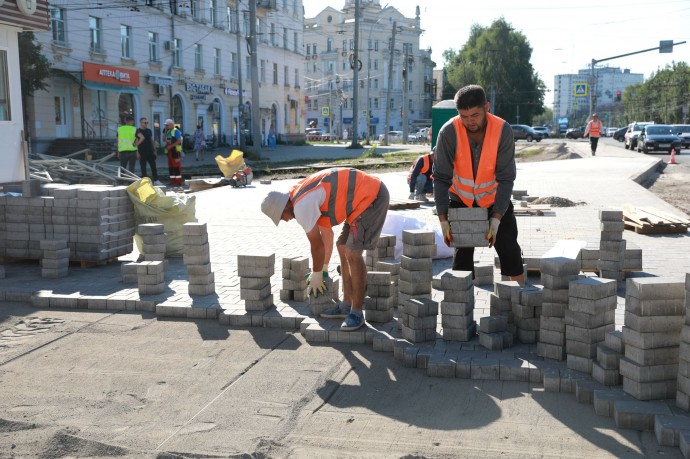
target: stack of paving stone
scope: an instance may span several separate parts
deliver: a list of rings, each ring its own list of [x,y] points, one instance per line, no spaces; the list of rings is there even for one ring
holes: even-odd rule
[[[525,344],[532,344],[538,342],[543,297],[541,288],[537,286],[527,286],[518,289],[519,298],[519,302],[513,302],[511,298],[512,317],[516,328],[516,336],[518,341]]]
[[[41,268],[42,277],[47,278],[59,278],[68,276],[69,266],[69,259],[70,251],[67,245],[67,240],[53,239],[51,240],[44,240],[40,241],[40,247],[43,252],[43,257],[41,261]]]
[[[145,224],[137,225],[137,233],[141,239],[141,246],[143,258],[144,261],[161,261],[165,260],[166,247],[167,241],[167,235],[165,232],[163,224],[147,223]]]
[[[163,293],[165,289],[164,272],[164,261],[143,261],[137,263],[137,270],[138,290],[140,295],[155,295]]]
[[[280,299],[283,301],[298,301],[302,302],[307,300],[307,278],[310,272],[309,263],[309,258],[305,257],[293,257],[289,258],[283,258],[282,271],[282,275],[283,283],[280,292]]]
[[[450,208],[448,211],[448,220],[450,224],[453,239],[451,245],[452,247],[487,247],[489,242],[486,238],[488,227],[487,209],[483,208]]]
[[[620,371],[620,360],[624,353],[624,345],[622,331],[614,330],[606,333],[604,343],[600,343],[597,347],[597,356],[596,360],[592,365],[592,376],[594,380],[606,386],[619,386],[622,382]]]
[[[430,299],[422,298],[417,299],[411,299],[407,301],[403,311],[400,315],[402,338],[410,342],[417,343],[436,340],[436,333],[438,313],[438,303]]]
[[[626,248],[626,242],[623,238],[624,226],[623,215],[623,211],[605,210],[599,212],[600,219],[601,235],[598,267],[601,278],[613,279],[621,282],[625,280],[625,272],[623,271]]]
[[[558,360],[565,360],[566,352],[565,343],[566,335],[565,312],[568,308],[569,294],[569,282],[578,278],[580,271],[580,248],[575,243],[552,250],[543,256],[540,264],[542,289],[542,314],[540,320],[539,341],[537,345],[537,354],[542,357]]]
[[[388,272],[382,272],[370,271],[367,275],[366,297],[365,298],[363,308],[365,312],[365,317],[368,322],[386,323],[393,320],[393,308],[395,304],[396,297],[395,292],[396,289],[393,283],[391,274]]]
[[[215,293],[215,276],[211,267],[207,227],[205,223],[195,223],[185,223],[183,226],[183,260],[186,265],[189,279],[188,292],[190,296],[205,296]]]
[[[376,266],[378,261],[389,260],[395,260],[395,253],[396,239],[395,235],[381,234],[377,242],[376,248],[372,250],[367,250],[365,253],[365,263],[368,271],[376,271]]]
[[[440,304],[441,310],[442,338],[447,341],[458,341],[467,342],[476,335],[477,327],[474,318],[474,288],[472,282],[472,273],[468,271],[461,271],[445,270],[433,279],[437,289],[443,291],[443,299]]]
[[[97,185],[74,185],[48,184],[42,190],[50,196],[38,196],[35,189],[26,196],[0,196],[0,219],[5,225],[5,230],[0,235],[0,256],[18,258],[41,259],[43,255],[40,246],[40,241],[48,239],[62,239],[67,241],[71,260],[91,262],[101,262],[111,260],[131,252],[133,248],[133,237],[135,228],[133,206],[126,192],[126,187],[116,187]]]
[[[399,298],[398,294],[399,284],[401,265],[401,261],[391,260],[383,260],[377,262],[375,271],[383,272],[387,272],[391,274],[391,280],[394,287],[393,295],[394,297],[393,302],[394,306],[399,304]]]
[[[325,287],[324,292],[315,296],[313,295],[308,295],[309,306],[312,314],[318,317],[323,311],[334,307],[337,301],[339,285],[339,280],[324,276],[323,281],[324,279]]]
[[[514,321],[513,308],[513,304],[519,303],[520,284],[516,281],[502,280],[494,282],[494,292],[489,295],[490,305],[490,316],[504,316],[507,320],[507,330],[514,334],[518,332]]]
[[[479,329],[479,344],[490,350],[501,350],[512,346],[513,342],[513,334],[507,331],[508,322],[506,316],[488,316],[480,318]]]
[[[690,412],[690,273],[686,273],[685,281],[684,285],[685,293],[684,307],[685,311],[685,322],[682,328],[679,355],[679,365],[677,385],[676,404],[679,407]]]
[[[676,386],[678,379],[680,334],[684,321],[684,307],[685,291],[682,279],[657,277],[629,279],[627,283],[625,305],[625,324],[623,328],[623,337],[625,344],[625,355],[620,361],[620,372],[623,377],[623,390],[639,400],[652,400],[672,398],[676,396]]]
[[[566,339],[567,367],[584,373],[591,374],[594,360],[596,358],[598,345],[605,341],[605,334],[615,329],[615,313],[617,297],[617,284],[615,280],[590,277],[571,281],[569,285],[569,298],[568,307],[565,311]]]
[[[245,301],[245,311],[265,311],[269,309],[273,306],[273,296],[271,289],[270,277],[274,274],[275,268],[275,254],[269,254],[245,255],[238,255],[238,274],[240,278],[240,298]]]
[[[477,286],[481,286],[492,285],[494,282],[494,269],[493,265],[489,264],[475,264],[474,269],[474,274],[473,285]]]
[[[436,255],[437,249],[435,242],[435,233],[422,230],[404,230],[402,234],[403,246],[403,253],[401,260],[400,278],[398,282],[398,298],[400,306],[404,309],[408,300],[415,298],[431,299],[432,257]]]

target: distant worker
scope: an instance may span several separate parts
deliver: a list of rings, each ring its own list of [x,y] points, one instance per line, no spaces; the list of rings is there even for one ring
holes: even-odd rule
[[[314,295],[323,294],[326,287],[324,280],[333,246],[333,227],[345,222],[336,243],[336,247],[340,256],[344,300],[321,314],[324,318],[345,318],[341,326],[342,331],[355,331],[365,323],[362,309],[365,296],[367,273],[362,251],[375,249],[386,218],[390,196],[388,190],[379,178],[353,168],[334,168],[322,170],[301,180],[287,192],[270,191],[261,203],[261,210],[277,225],[281,220],[288,221],[295,219],[305,231],[310,244],[312,259],[312,271],[308,280],[308,293]]]
[[[408,199],[426,202],[428,201],[426,194],[433,193],[433,178],[432,173],[434,154],[433,149],[430,153],[419,156],[412,165],[408,174],[407,181],[410,191]]]
[[[592,118],[588,123],[585,130],[584,137],[589,136],[592,156],[595,156],[600,135],[602,130],[602,126],[597,114],[593,113]]]
[[[490,105],[487,101],[484,89],[477,85],[469,85],[462,88],[457,92],[454,99],[458,114],[443,125],[439,130],[435,149],[434,174],[434,195],[437,212],[446,245],[450,246],[453,239],[448,214],[448,208],[460,208],[479,207],[488,209],[488,231],[486,237],[489,241],[489,247],[494,246],[500,260],[501,274],[524,285],[524,277],[522,252],[517,240],[518,229],[511,198],[516,173],[515,156],[515,143],[511,126],[504,120],[490,113]],[[452,266],[452,270],[474,271],[474,247],[457,247],[455,251]]]
[[[140,126],[136,132],[137,139],[135,145],[137,146],[140,158],[141,176],[144,177],[149,177],[147,170],[147,164],[150,165],[151,173],[150,177],[154,186],[162,186],[162,183],[158,179],[155,147],[153,139],[153,134],[150,128],[148,128],[148,122],[147,118],[143,117],[140,120]]]
[[[174,121],[168,118],[165,122],[164,135],[170,181],[171,186],[182,186],[183,182],[182,177],[182,134],[180,130],[174,126]]]
[[[135,143],[137,139],[136,134],[136,129],[134,126],[134,117],[128,114],[125,118],[125,125],[118,127],[117,140],[118,138],[117,151],[117,156],[120,162],[120,167],[134,173],[136,165],[136,161],[139,157],[138,149]]]

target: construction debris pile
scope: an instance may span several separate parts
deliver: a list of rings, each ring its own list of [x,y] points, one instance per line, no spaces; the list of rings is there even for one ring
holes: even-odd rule
[[[67,184],[86,183],[115,185],[134,182],[140,179],[137,175],[123,168],[116,162],[107,162],[113,158],[114,153],[97,160],[87,160],[90,156],[89,150],[85,149],[60,157],[41,154],[33,155],[29,161],[29,177],[44,183],[62,183]],[[76,159],[83,155],[84,159]]]

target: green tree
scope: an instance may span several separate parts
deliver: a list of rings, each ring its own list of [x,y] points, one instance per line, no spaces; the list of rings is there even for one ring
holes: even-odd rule
[[[504,18],[500,18],[487,27],[473,24],[468,42],[458,51],[448,50],[443,53],[449,84],[457,89],[467,84],[479,84],[485,88],[490,98],[492,87],[495,95],[495,102],[492,112],[512,123],[532,124],[532,118],[544,112],[544,95],[546,86],[530,63],[532,49],[523,33],[514,30]]]
[[[36,42],[33,32],[20,32],[18,42],[20,66],[20,73],[22,84],[22,98],[31,97],[36,90],[45,90],[48,86],[45,80],[50,77],[51,71],[51,66],[47,59],[42,54],[42,45]]]

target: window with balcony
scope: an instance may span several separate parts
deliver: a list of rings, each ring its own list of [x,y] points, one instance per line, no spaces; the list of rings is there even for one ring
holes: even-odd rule
[[[50,23],[52,35],[52,39],[55,43],[63,45],[67,43],[66,23],[65,13],[65,9],[56,7],[50,7]]]
[[[90,50],[94,52],[103,52],[102,20],[99,17],[89,16],[88,20],[89,24],[90,36]]]
[[[132,55],[132,30],[131,26],[121,25],[120,29],[121,47],[121,57],[127,59],[131,59]]]

